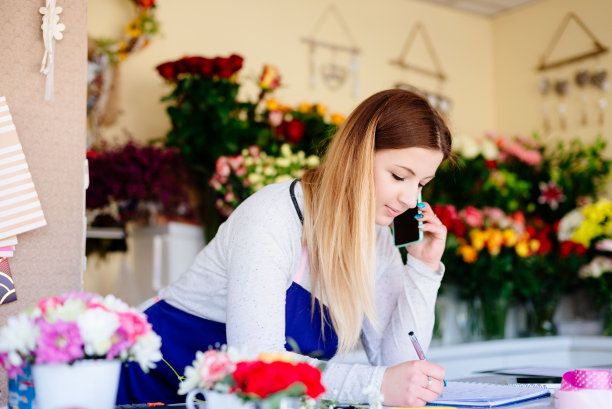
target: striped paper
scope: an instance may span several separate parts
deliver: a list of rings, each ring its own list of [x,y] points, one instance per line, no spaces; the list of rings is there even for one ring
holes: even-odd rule
[[[0,97],[0,241],[37,228],[46,225],[44,216],[26,161],[5,97]]]

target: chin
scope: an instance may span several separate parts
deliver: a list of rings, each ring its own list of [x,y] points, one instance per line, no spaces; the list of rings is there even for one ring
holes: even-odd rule
[[[377,216],[375,219],[375,223],[376,225],[385,226],[389,226],[392,224],[393,220],[393,218],[388,216]]]

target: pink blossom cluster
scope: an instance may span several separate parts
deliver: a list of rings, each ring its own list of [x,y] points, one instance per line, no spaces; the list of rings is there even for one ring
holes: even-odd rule
[[[504,161],[510,157],[514,157],[528,165],[535,166],[539,165],[542,161],[542,154],[538,149],[538,145],[535,140],[521,136],[510,137],[505,135],[500,135],[490,131],[486,136],[495,142],[500,150],[499,160]]]
[[[95,294],[83,292],[71,292],[58,297],[51,297],[40,300],[36,307],[9,319],[6,325],[0,328],[0,363],[11,377],[19,373],[26,364],[38,364],[70,363],[82,359],[116,359],[137,361],[145,371],[156,366],[154,362],[161,360],[161,339],[153,330],[145,315],[111,295],[104,297]]]

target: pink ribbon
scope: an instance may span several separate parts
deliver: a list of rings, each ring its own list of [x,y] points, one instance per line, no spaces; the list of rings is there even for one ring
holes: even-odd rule
[[[584,389],[612,389],[612,373],[610,370],[598,369],[577,369],[577,370],[566,372],[563,376],[561,386],[561,391],[576,391]]]
[[[612,374],[610,370],[596,369],[577,369],[577,370],[566,372],[563,376],[560,389],[554,392],[554,397],[555,407],[558,409],[612,409]]]

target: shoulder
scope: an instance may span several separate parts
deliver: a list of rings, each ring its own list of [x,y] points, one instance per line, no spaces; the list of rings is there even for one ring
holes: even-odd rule
[[[239,205],[230,216],[226,223],[231,230],[238,230],[255,232],[259,230],[261,234],[265,232],[274,234],[281,231],[290,232],[299,232],[301,235],[301,225],[296,211],[292,202],[289,190],[292,180],[266,186],[252,195]],[[297,183],[295,189],[295,194],[301,209],[302,203],[301,189]]]

